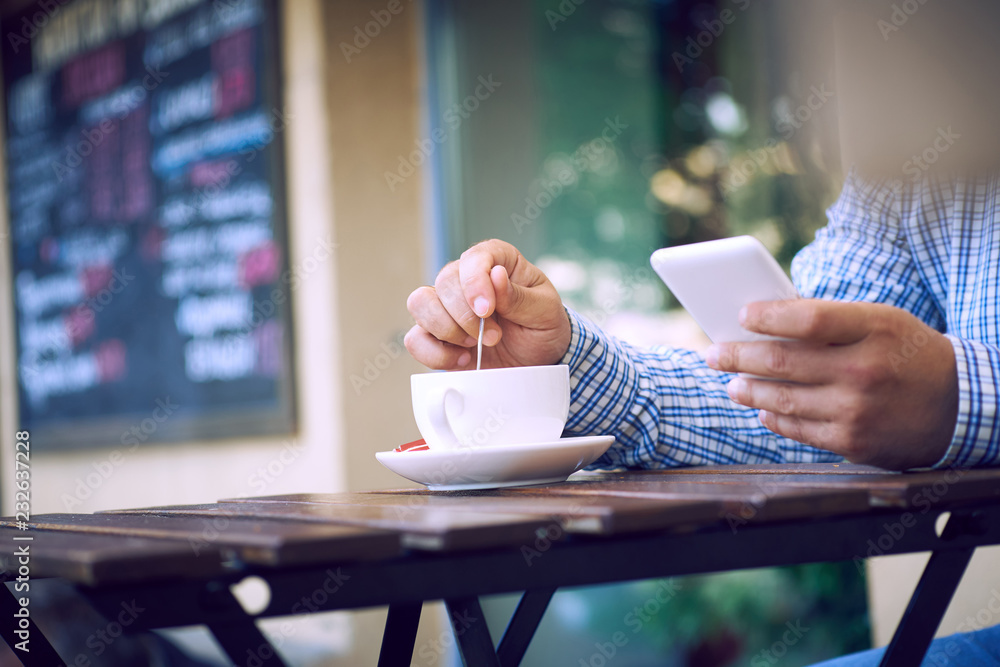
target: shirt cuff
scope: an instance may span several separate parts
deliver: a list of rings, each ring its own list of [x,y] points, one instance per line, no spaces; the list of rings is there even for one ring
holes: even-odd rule
[[[588,321],[569,307],[563,306],[569,319],[571,330],[570,343],[559,364],[569,365],[571,376],[578,367],[585,363],[588,356],[600,342],[600,337]]]
[[[613,432],[627,416],[639,389],[639,383],[636,371],[616,346],[614,340],[608,337],[589,321],[568,307],[566,311],[571,324],[571,337],[569,347],[560,362],[569,366],[571,391],[569,417],[564,432],[569,435],[601,435]]]
[[[998,438],[1000,434],[1000,424],[998,420],[998,382],[997,371],[1000,367],[1000,351],[990,345],[946,335],[954,348],[959,391],[957,420],[951,443],[943,456],[933,467],[938,468],[964,468],[997,464],[998,456]]]

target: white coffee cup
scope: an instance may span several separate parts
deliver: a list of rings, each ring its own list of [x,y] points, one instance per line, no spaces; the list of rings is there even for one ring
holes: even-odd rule
[[[560,438],[568,416],[569,406],[569,372],[566,364],[417,374],[410,376],[413,412],[419,430],[431,450],[443,450],[556,441]]]

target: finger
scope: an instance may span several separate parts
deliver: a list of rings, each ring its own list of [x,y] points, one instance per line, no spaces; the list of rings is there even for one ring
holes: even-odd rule
[[[404,338],[404,345],[411,355],[418,361],[431,369],[444,370],[455,370],[471,368],[475,362],[473,353],[468,349],[441,341],[418,325],[416,325],[409,330]]]
[[[792,299],[794,300],[756,302],[746,305],[740,312],[740,323],[746,330],[780,337],[829,343],[847,344],[859,341],[872,330],[872,317],[878,309],[872,304],[823,301],[816,299]]]
[[[727,387],[727,392],[732,400],[739,404],[780,415],[815,421],[833,421],[842,411],[838,410],[839,398],[830,386],[807,385],[739,377],[732,380]]]
[[[836,380],[835,374],[840,357],[847,348],[835,347],[822,343],[791,341],[756,341],[740,343],[721,343],[710,346],[706,352],[706,363],[715,370],[744,373],[804,384],[825,384]]]
[[[844,456],[844,452],[838,443],[836,432],[837,428],[836,423],[810,420],[792,416],[782,415],[763,410],[758,415],[761,424],[773,432],[787,438]]]
[[[492,314],[496,306],[496,295],[491,278],[491,271],[496,266],[503,266],[510,277],[518,278],[515,274],[519,269],[523,272],[528,263],[513,245],[499,240],[490,240],[478,244],[465,251],[458,262],[460,281],[466,302],[471,310],[479,317],[486,317]]]
[[[479,332],[480,318],[473,312],[465,296],[459,277],[459,262],[453,262],[440,271],[436,279],[435,288],[437,298],[447,312],[449,316],[464,333],[476,340]],[[451,342],[459,343],[458,339]]]
[[[407,300],[407,307],[417,324],[438,339],[455,345],[468,347],[476,344],[476,339],[460,327],[448,311],[440,299],[435,288],[425,286],[413,291]]]

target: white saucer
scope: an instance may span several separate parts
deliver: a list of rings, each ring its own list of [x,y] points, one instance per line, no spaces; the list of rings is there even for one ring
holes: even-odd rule
[[[614,436],[569,437],[551,442],[439,451],[432,450],[412,451],[388,451],[376,453],[377,460],[392,471],[408,479],[425,485],[432,490],[446,491],[484,489],[560,482],[565,481],[568,476],[599,458],[614,443]]]

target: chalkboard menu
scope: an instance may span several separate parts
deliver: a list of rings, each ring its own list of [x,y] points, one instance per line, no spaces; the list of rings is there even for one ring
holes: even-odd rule
[[[33,447],[135,446],[160,441],[288,433],[294,428],[290,304],[296,273],[288,267],[283,208],[282,134],[289,120],[278,100],[275,5],[263,0],[39,0],[0,19],[6,119],[6,170],[17,338],[20,427],[31,429]]]

